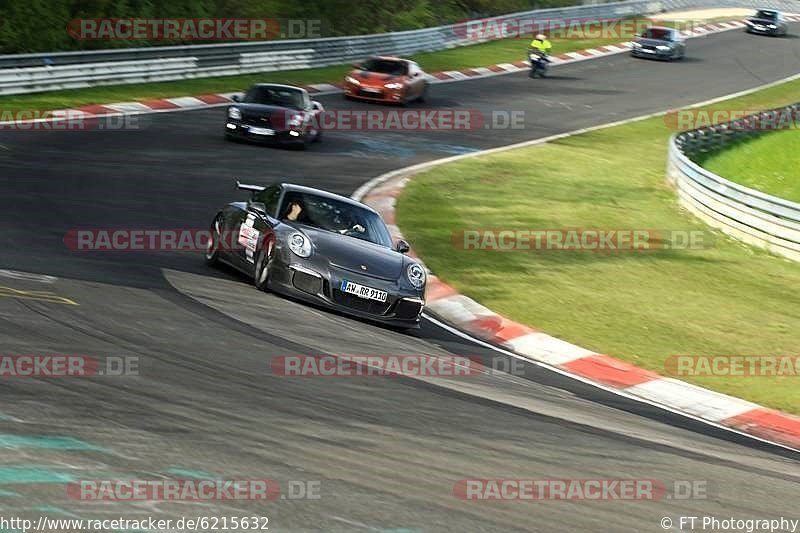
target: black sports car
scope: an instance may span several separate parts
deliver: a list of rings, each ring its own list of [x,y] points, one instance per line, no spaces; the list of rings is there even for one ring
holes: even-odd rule
[[[324,110],[321,104],[311,99],[307,91],[299,87],[275,84],[256,84],[247,91],[242,98],[234,97],[235,104],[228,107],[225,134],[227,139],[244,139],[252,141],[270,143],[287,143],[304,149],[309,142],[319,141],[321,137],[319,126],[319,116]]]
[[[775,10],[765,9],[761,9],[756,12],[754,16],[745,21],[746,23],[745,32],[775,36],[783,36],[787,35],[788,29],[788,24],[782,13]]]
[[[655,26],[646,29],[643,33],[632,42],[631,53],[634,57],[644,57],[669,60],[676,59],[682,59],[685,55],[685,51],[686,47],[685,42],[678,31],[672,28],[660,27]]]
[[[211,228],[211,236],[205,256],[207,263],[212,264],[222,261],[253,277],[257,288],[274,291],[361,317],[402,327],[417,327],[424,304],[426,274],[422,265],[405,255],[410,248],[402,239],[393,246],[390,233],[380,216],[369,207],[351,199],[316,189],[288,184],[278,184],[265,187],[237,183],[239,188],[252,192],[250,201],[229,203],[215,216]]]

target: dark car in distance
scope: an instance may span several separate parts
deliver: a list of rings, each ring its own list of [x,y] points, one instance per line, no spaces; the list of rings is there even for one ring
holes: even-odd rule
[[[768,9],[758,9],[754,16],[746,20],[745,32],[750,33],[774,36],[783,36],[787,35],[788,29],[788,24],[783,14],[779,11]]]
[[[417,328],[424,303],[426,272],[422,265],[405,254],[410,248],[402,239],[393,245],[390,232],[378,213],[369,207],[354,200],[317,189],[284,183],[267,186],[246,185],[237,183],[239,188],[251,192],[251,200],[244,202],[232,202],[219,211],[212,221],[211,236],[205,256],[207,264],[224,262],[253,278],[257,289],[273,291],[349,314],[403,328]]]
[[[631,53],[634,57],[643,57],[666,60],[681,59],[685,57],[685,53],[686,47],[684,39],[681,37],[680,32],[672,28],[654,26],[647,29],[632,42]]]
[[[312,100],[305,89],[288,85],[272,84],[255,84],[240,98],[234,96],[234,103],[228,107],[225,128],[225,137],[231,140],[244,140],[257,142],[286,144],[305,149],[308,143],[321,140],[320,115],[325,110],[320,103]]]

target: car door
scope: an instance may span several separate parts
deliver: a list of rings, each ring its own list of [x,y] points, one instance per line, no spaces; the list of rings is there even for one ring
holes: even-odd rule
[[[281,190],[280,186],[269,186],[262,191],[254,195],[252,199],[248,201],[244,210],[239,212],[239,219],[233,231],[236,238],[232,255],[238,267],[248,273],[253,274],[256,257],[264,242],[274,238],[273,231],[278,222],[274,217]]]

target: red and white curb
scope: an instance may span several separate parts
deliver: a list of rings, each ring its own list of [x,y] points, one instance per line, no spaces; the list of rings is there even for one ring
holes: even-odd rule
[[[231,92],[138,101],[88,105],[80,107],[54,111],[52,120],[62,120],[66,118],[83,118],[88,119],[101,116],[169,112],[227,105],[233,102],[233,96],[241,93]],[[429,80],[431,84],[447,83],[509,74],[527,70],[530,65],[524,61],[511,62],[487,66],[439,72],[429,74]],[[632,45],[629,41],[618,44],[559,54],[550,57],[553,65],[562,65],[629,52]],[[709,24],[681,32],[684,37],[689,38],[699,37],[745,27],[744,21],[732,21]],[[342,92],[341,84],[322,83],[302,86],[314,95],[338,94]],[[800,16],[787,16],[791,20],[800,21]],[[32,122],[44,120],[51,119],[37,119]]]
[[[457,291],[429,272],[426,296],[426,310],[468,335],[578,378],[684,415],[800,451],[800,418],[744,400],[710,390],[640,368],[621,360],[580,347],[504,317]],[[508,146],[440,159],[387,173],[368,182],[352,194],[353,198],[372,206],[387,223],[394,239],[403,238],[395,217],[396,199],[409,181],[417,173],[448,162],[544,143],[569,136],[662,115],[662,112]],[[800,74],[782,80],[692,106],[696,107],[747,94],[799,78]]]

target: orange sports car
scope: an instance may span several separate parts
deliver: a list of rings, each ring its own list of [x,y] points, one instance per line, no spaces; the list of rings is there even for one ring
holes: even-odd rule
[[[362,64],[358,65],[344,79],[344,96],[347,98],[403,104],[413,101],[424,101],[427,94],[428,83],[427,76],[414,61],[392,57],[371,57]]]

